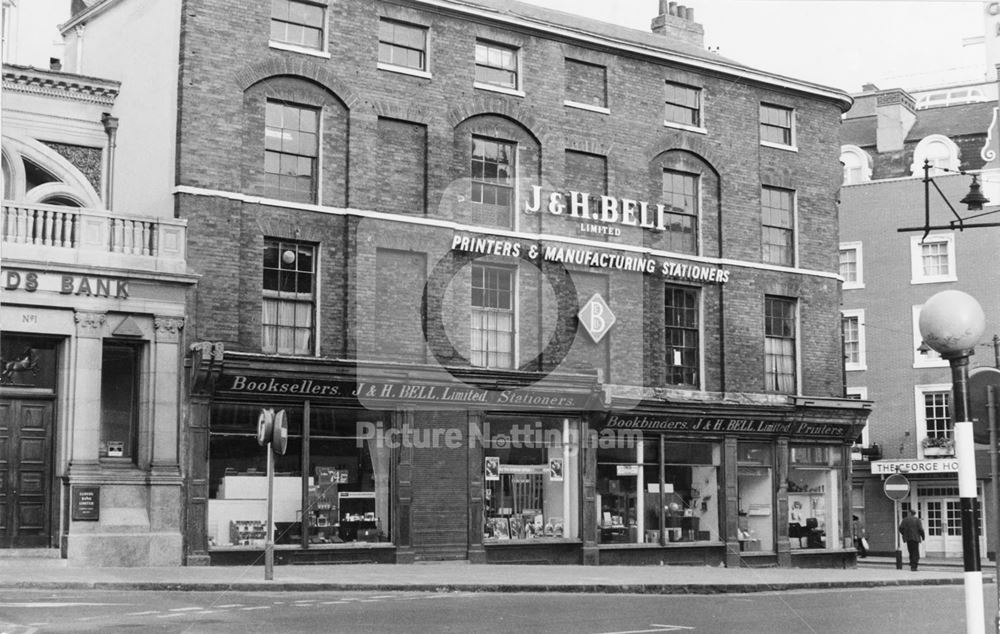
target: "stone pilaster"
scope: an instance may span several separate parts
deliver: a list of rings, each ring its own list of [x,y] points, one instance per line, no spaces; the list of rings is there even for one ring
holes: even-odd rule
[[[72,455],[71,462],[77,466],[87,463],[96,464],[99,454],[101,407],[102,339],[106,317],[104,313],[77,311],[74,316],[76,324],[76,336],[74,341],[72,354],[74,367],[72,374],[73,388],[70,397],[72,403],[67,409],[71,415],[70,427]]]
[[[152,444],[151,465],[155,471],[164,470],[179,473],[179,450],[178,440],[179,430],[180,366],[181,361],[180,334],[184,324],[184,318],[156,316],[154,320],[155,335],[152,364],[152,396],[153,402],[151,427]]]

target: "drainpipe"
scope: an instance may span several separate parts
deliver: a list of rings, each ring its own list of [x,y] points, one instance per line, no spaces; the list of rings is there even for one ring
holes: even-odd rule
[[[105,173],[105,186],[104,196],[106,209],[111,212],[113,205],[113,189],[115,161],[116,139],[119,122],[118,118],[110,115],[109,113],[103,113],[101,120],[108,138],[108,144],[107,165]]]

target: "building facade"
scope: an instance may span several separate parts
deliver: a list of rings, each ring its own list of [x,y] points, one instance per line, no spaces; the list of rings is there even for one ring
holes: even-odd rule
[[[996,170],[996,102],[960,99],[956,105],[932,106],[947,99],[926,99],[919,108],[910,94],[900,89],[881,90],[869,85],[846,116],[841,136],[844,183],[841,193],[841,273],[844,278],[843,318],[848,392],[876,403],[854,466],[853,509],[866,526],[872,550],[890,552],[900,549],[896,528],[904,511],[918,509],[927,531],[926,552],[939,556],[962,557],[962,544],[957,473],[951,421],[952,384],[949,363],[923,345],[917,323],[922,304],[941,290],[956,289],[969,293],[981,303],[987,317],[987,336],[997,333],[1000,303],[991,274],[1000,263],[995,247],[995,228],[970,226],[953,221],[972,215],[961,201],[970,191],[971,177],[962,172],[975,173],[985,195],[993,201],[982,213],[989,213],[1000,199],[1000,182]],[[981,507],[980,528],[985,529],[994,502],[989,495],[990,470],[986,447],[979,447],[976,467]],[[895,502],[883,490],[886,477],[897,472],[909,479],[909,495]],[[970,359],[970,367],[993,366],[998,362],[992,345],[985,340]],[[981,552],[997,548],[989,531],[982,530]],[[929,95],[954,95],[954,86],[942,91],[924,91]],[[988,217],[968,220],[972,225],[992,220]]]
[[[845,565],[854,561],[849,518],[850,445],[865,423],[870,403],[843,397],[837,258],[838,125],[851,99],[840,91],[755,70],[705,51],[692,10],[663,2],[647,34],[519,3],[261,1],[236,14],[228,2],[209,0],[131,11],[130,1],[94,3],[63,26],[69,69],[156,82],[174,111],[160,114],[175,142],[131,146],[131,157],[170,167],[170,187],[156,170],[139,174],[130,196],[171,197],[187,228],[187,264],[200,276],[185,321],[185,551],[187,564],[252,562],[272,538],[277,562],[461,560],[477,562],[698,563],[737,565]],[[121,50],[144,50],[149,38],[176,39],[179,58],[137,63]],[[288,430],[273,466],[273,526],[267,521],[268,421]],[[159,130],[139,101],[118,107]]]
[[[55,552],[80,565],[179,565],[183,560],[183,497],[179,434],[183,329],[187,293],[195,278],[187,273],[184,258],[185,224],[166,209],[164,216],[140,215],[112,208],[114,151],[118,119],[114,113],[120,82],[64,72],[4,64],[3,69],[3,203],[0,374],[0,548]]]

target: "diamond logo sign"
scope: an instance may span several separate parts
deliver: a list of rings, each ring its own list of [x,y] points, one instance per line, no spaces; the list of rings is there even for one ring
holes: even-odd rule
[[[577,315],[583,327],[595,343],[598,343],[616,322],[616,318],[599,293],[595,293],[591,298],[581,309]]]

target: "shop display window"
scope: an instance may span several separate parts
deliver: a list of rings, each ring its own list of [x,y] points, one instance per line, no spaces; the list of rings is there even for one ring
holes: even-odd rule
[[[390,448],[379,442],[379,430],[384,430],[381,414],[360,410],[311,407],[307,417],[302,407],[278,407],[285,410],[289,425],[287,449],[285,455],[275,455],[273,501],[273,537],[275,544],[297,545],[302,543],[304,530],[310,546],[388,541],[390,501]],[[244,404],[216,404],[212,410],[209,468],[208,538],[211,547],[263,547],[267,536],[267,502],[266,451],[256,441],[256,421],[262,405]]]
[[[742,551],[774,552],[774,519],[773,450],[771,444],[759,443],[740,443],[737,448],[738,530],[737,538]]]
[[[661,458],[659,438],[648,436],[640,440],[622,438],[623,446],[598,448],[597,471],[597,521],[600,543],[659,543],[661,516],[665,543],[719,541],[718,481],[722,447],[718,443],[698,442],[663,442],[662,481],[660,476]]]
[[[484,424],[484,543],[494,543],[546,539],[579,539],[579,464],[578,423],[567,419],[543,421],[524,419],[489,419]]]
[[[842,447],[806,446],[790,445],[789,450],[789,473],[787,482],[789,539],[792,549],[806,548],[825,549],[842,547],[840,503],[843,477],[843,451]]]

